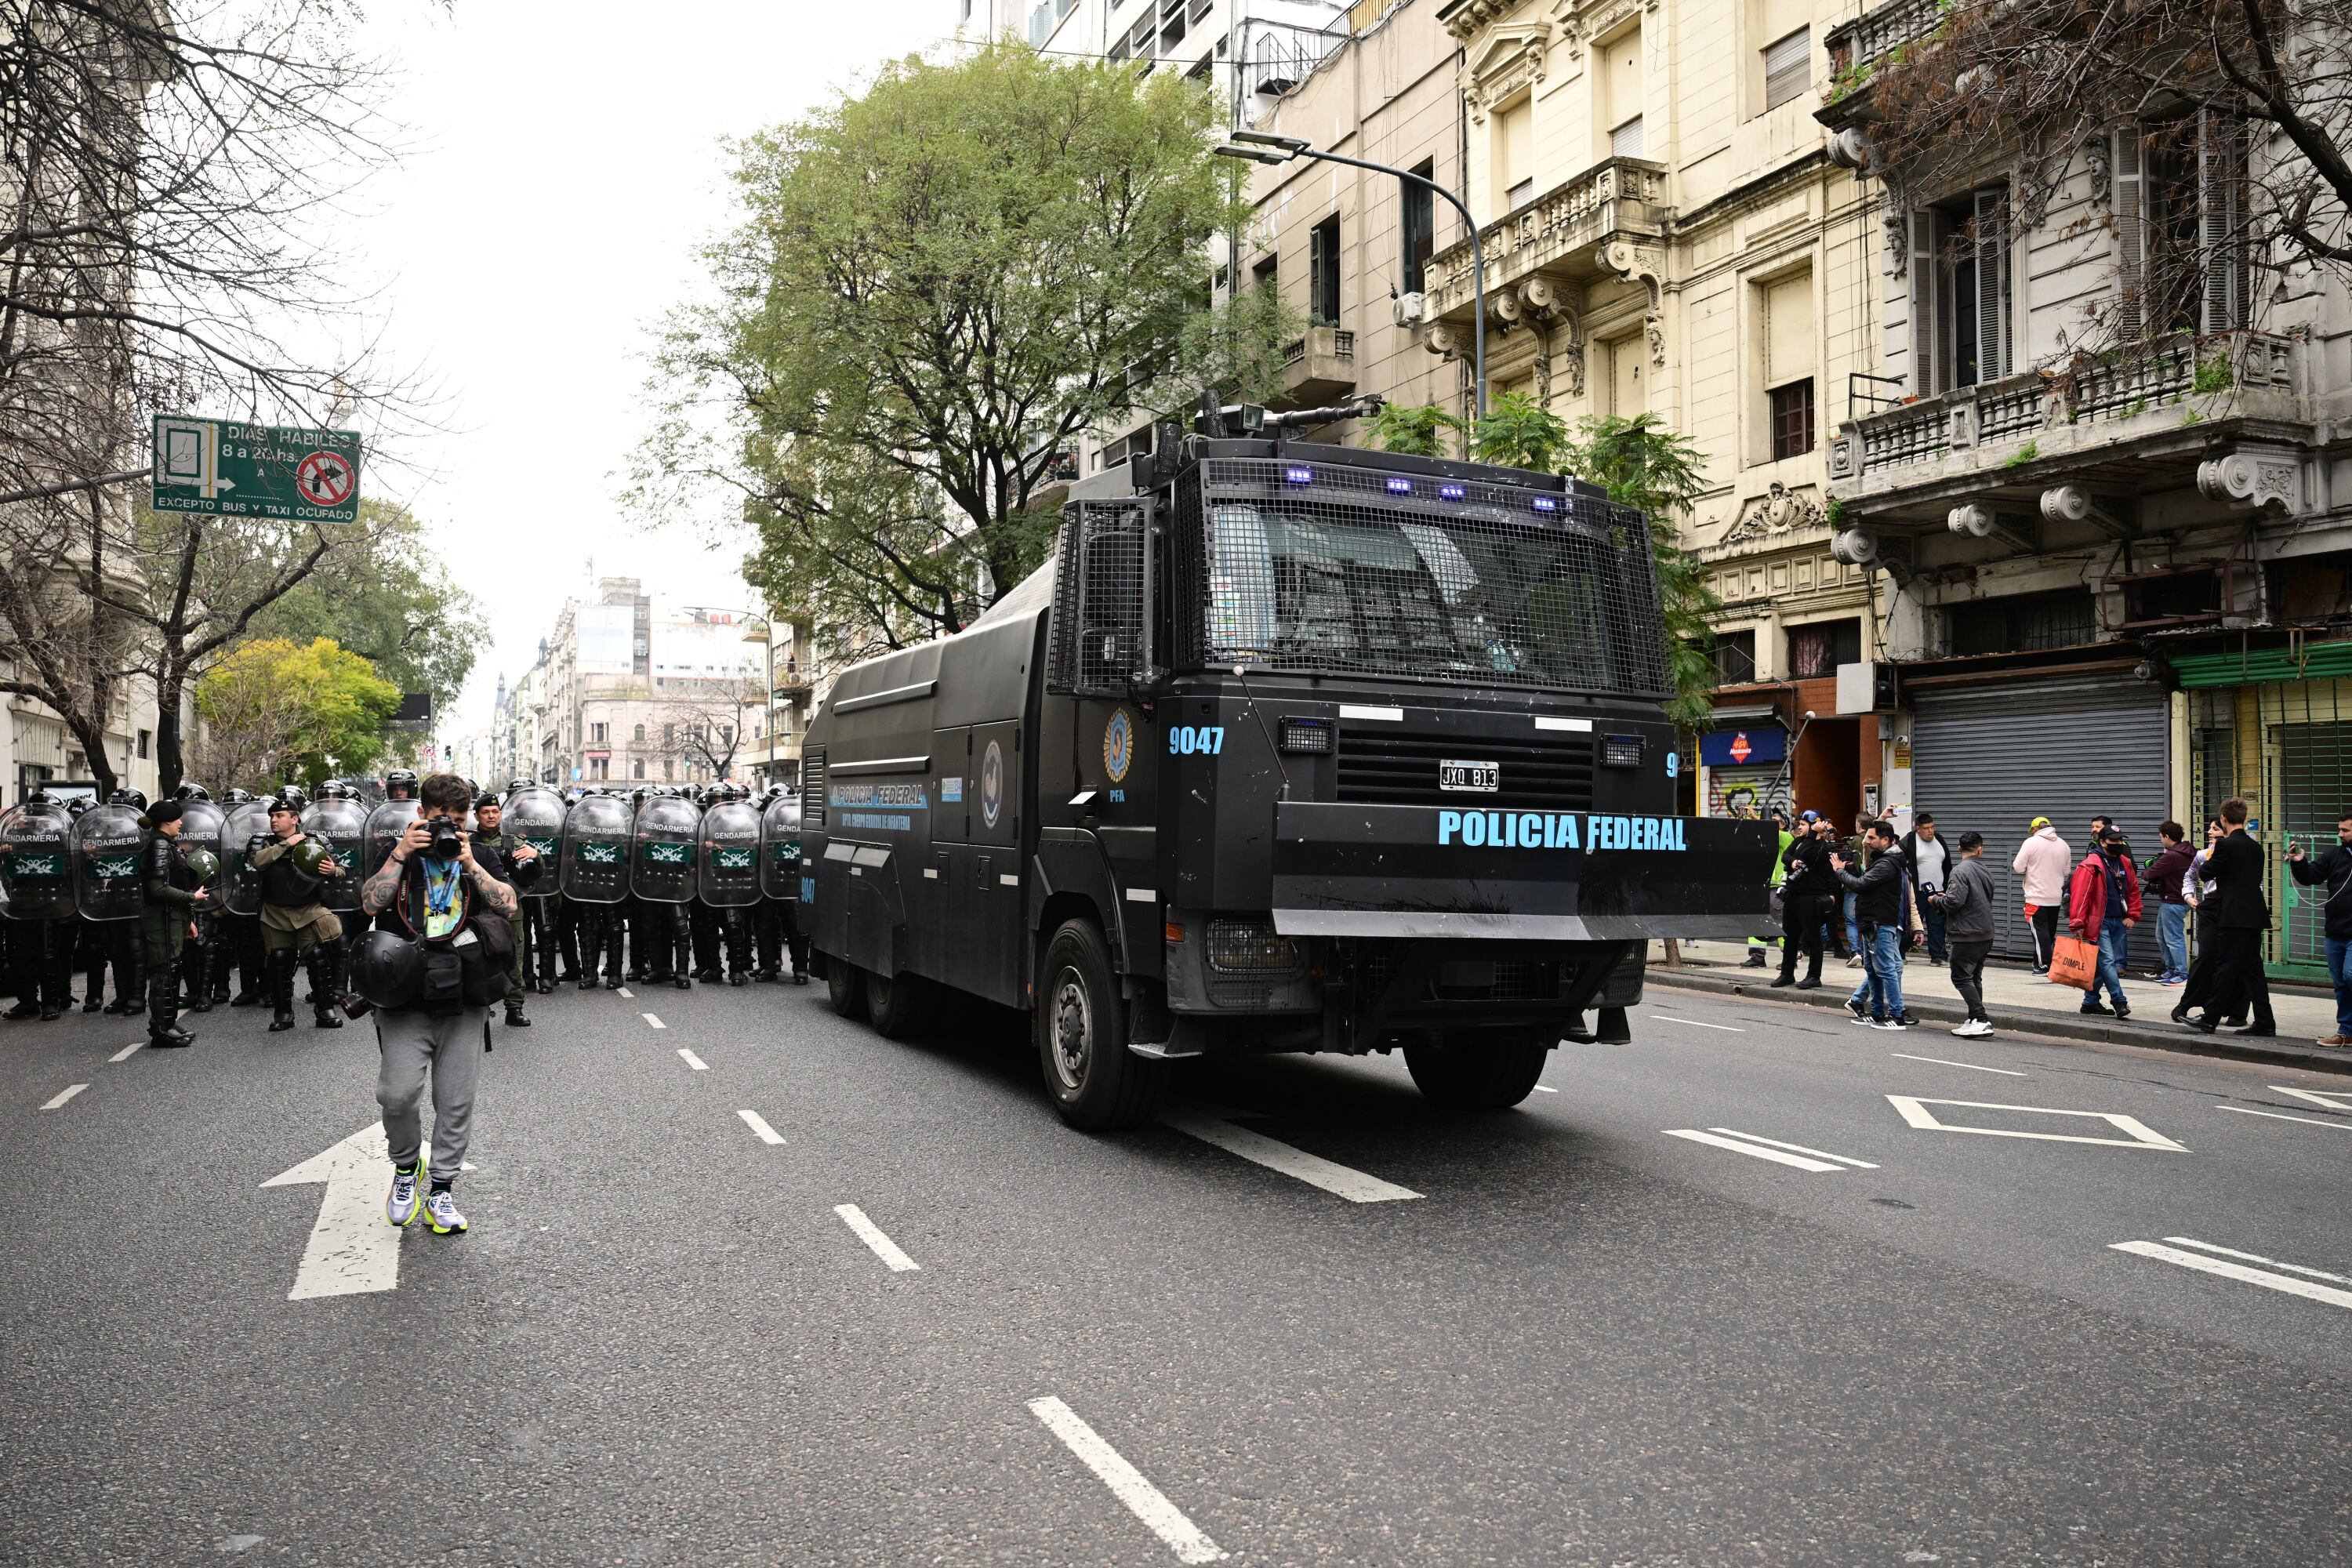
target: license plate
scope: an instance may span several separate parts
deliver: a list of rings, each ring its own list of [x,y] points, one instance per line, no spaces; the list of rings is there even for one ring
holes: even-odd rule
[[[1495,761],[1441,760],[1439,784],[1442,792],[1496,793],[1499,785],[1499,766]]]

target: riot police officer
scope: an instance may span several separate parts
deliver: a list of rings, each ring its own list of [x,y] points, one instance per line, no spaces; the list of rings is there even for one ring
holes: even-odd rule
[[[184,802],[175,797],[158,802],[147,814],[154,831],[142,850],[145,886],[140,922],[145,968],[150,1047],[158,1049],[193,1046],[195,1037],[176,1023],[180,992],[179,960],[194,941],[194,916],[208,908],[211,897],[203,883],[217,868],[216,858],[205,849],[182,854]]]
[[[761,813],[761,900],[752,909],[760,963],[756,978],[770,984],[782,979],[784,957],[789,951],[793,984],[806,984],[809,941],[800,920],[802,806],[798,796],[779,786],[770,790]]]
[[[219,910],[220,900],[217,889],[194,913],[194,934],[188,939],[181,956],[181,994],[191,1011],[207,1014],[216,1003],[227,1000],[225,941]],[[201,784],[184,780],[173,795],[182,805],[180,847],[184,856],[201,850],[210,853],[216,874],[221,862],[225,816]]]
[[[224,951],[215,984],[216,999],[226,999],[231,1006],[252,1006],[265,1001],[266,957],[257,902],[250,911],[228,904],[217,917],[223,928]],[[241,863],[247,846],[257,838],[253,818],[263,805],[249,792],[234,786],[224,793],[223,805],[228,817],[223,835],[223,858],[234,864]],[[233,996],[229,993],[228,969],[233,965],[237,976]],[[266,811],[258,826],[261,837],[266,840]]]
[[[72,818],[64,803],[37,789],[18,806],[0,816],[0,880],[7,888],[10,949],[17,1003],[5,1016],[55,1021],[71,1001],[70,978],[78,924],[69,861]]]
[[[299,961],[310,981],[315,1027],[340,1028],[342,1025],[328,968],[328,946],[341,941],[341,921],[318,900],[323,879],[345,873],[322,844],[300,831],[300,792],[281,791],[269,804],[270,841],[253,847],[247,858],[260,875],[262,891],[261,923],[267,956],[268,980],[273,1009],[271,1033],[293,1028],[293,973]]]
[[[503,830],[503,804],[497,795],[484,791],[476,798],[470,844],[476,859],[493,878],[518,889],[517,911],[508,919],[514,943],[508,987],[504,1000],[506,1024],[511,1027],[530,1027],[532,1021],[524,1015],[527,921],[520,895],[523,889],[536,883],[542,870],[537,850]]]
[[[133,788],[116,789],[104,808],[90,808],[77,818],[76,877],[89,871],[100,861],[121,867],[121,874],[110,879],[119,885],[119,903],[92,899],[85,894],[78,900],[89,941],[89,988],[84,1002],[84,1012],[100,1011],[107,969],[112,968],[116,998],[101,1009],[110,1016],[136,1016],[145,1005],[145,965],[142,930],[138,915],[139,874],[148,805],[144,793]],[[93,858],[92,835],[105,837],[120,852]]]

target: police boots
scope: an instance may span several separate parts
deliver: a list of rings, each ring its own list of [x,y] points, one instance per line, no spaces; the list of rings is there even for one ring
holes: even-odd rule
[[[320,1028],[341,1028],[343,1023],[339,1005],[340,1000],[337,956],[340,951],[339,943],[322,943],[314,946],[305,957],[305,969],[312,990],[310,999],[314,1010],[314,1026]]]
[[[265,961],[265,988],[274,1013],[268,1032],[290,1031],[295,1026],[293,1008],[293,989],[297,953],[289,947],[268,952]]]
[[[211,948],[199,942],[183,961],[183,965],[193,976],[189,1000],[191,1011],[200,1014],[209,1013],[215,1004],[212,977],[215,956]]]
[[[194,1037],[177,1024],[179,984],[176,969],[165,964],[147,976],[147,1002],[149,1016],[149,1045],[155,1049],[184,1047],[194,1044]]]

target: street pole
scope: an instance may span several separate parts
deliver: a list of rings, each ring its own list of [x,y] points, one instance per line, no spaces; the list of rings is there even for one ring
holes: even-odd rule
[[[1248,142],[1248,146],[1220,146],[1217,153],[1267,163],[1279,163],[1299,156],[1386,174],[1425,187],[1450,204],[1460,215],[1467,229],[1474,252],[1474,404],[1476,418],[1483,420],[1487,411],[1487,393],[1483,247],[1476,225],[1465,202],[1433,179],[1404,169],[1315,149],[1301,139],[1239,130],[1231,133],[1235,142]],[[1229,265],[1237,270],[1237,254]]]

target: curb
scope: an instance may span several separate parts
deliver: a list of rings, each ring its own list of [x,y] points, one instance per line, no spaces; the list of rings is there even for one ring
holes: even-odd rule
[[[2095,1043],[2115,1044],[2352,1076],[2352,1050],[2330,1050],[2279,1039],[2252,1040],[2224,1033],[2210,1036],[2177,1026],[2158,1026],[2043,1012],[2027,1012],[2021,1022],[1996,1021],[2000,1032]],[[1738,995],[1843,1013],[1844,987],[1828,984],[1813,991],[1772,990],[1766,982],[1751,982],[1732,973],[1710,973],[1703,970],[1667,970],[1653,964],[1645,975],[1648,988],[1717,995]],[[1921,1019],[1948,1026],[1964,1020],[1966,1011],[1955,1000],[1906,997],[1907,1006]]]

